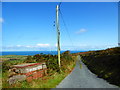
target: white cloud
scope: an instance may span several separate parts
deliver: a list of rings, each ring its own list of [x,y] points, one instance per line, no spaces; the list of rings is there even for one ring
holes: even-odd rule
[[[16,45],[17,47],[21,47],[21,45]]]
[[[12,47],[17,47],[18,48],[22,47],[25,48],[23,47],[28,48],[41,48],[39,47],[44,48],[46,48],[50,46],[50,44],[38,44],[34,45],[17,45]]]
[[[32,46],[24,46],[28,48],[34,47]]]
[[[81,29],[80,30],[76,32],[76,34],[80,34],[86,32],[87,30],[83,28]]]
[[[57,43],[56,42],[55,47],[57,47]]]
[[[36,50],[43,51],[47,51],[45,50],[49,51],[53,50],[53,51],[57,50],[57,46],[56,48],[54,44],[53,46],[49,44],[37,44],[35,45],[23,45],[9,46],[4,46],[2,47],[3,51],[9,51],[7,50],[16,51],[22,51],[20,50],[26,51],[24,50],[28,51],[26,50],[31,51],[33,50],[38,51]],[[79,51],[83,51],[86,50],[84,51],[91,50],[100,50],[109,48],[118,46],[116,45],[90,45],[84,44],[80,44],[73,47],[74,46],[61,46],[61,50],[68,50]]]
[[[49,44],[37,44],[36,47],[49,47],[51,45]]]
[[[4,21],[4,19],[0,17],[0,23],[3,23]]]

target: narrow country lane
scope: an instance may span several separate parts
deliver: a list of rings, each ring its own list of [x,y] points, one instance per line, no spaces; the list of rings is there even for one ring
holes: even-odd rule
[[[88,69],[84,63],[80,60],[80,56],[78,56],[78,61],[77,59],[76,65],[74,69],[58,86],[55,87],[58,88],[118,88],[117,86],[109,84],[109,83],[104,80],[100,78],[99,78],[89,70]]]

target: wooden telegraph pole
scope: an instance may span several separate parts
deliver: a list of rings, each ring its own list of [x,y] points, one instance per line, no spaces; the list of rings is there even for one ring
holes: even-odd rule
[[[60,36],[59,23],[59,5],[57,5],[56,8],[56,23],[57,35],[57,42],[58,54],[58,58],[59,70],[61,68],[60,61]]]

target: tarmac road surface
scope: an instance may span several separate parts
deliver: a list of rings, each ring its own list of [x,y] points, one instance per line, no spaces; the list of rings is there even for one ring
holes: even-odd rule
[[[119,87],[108,83],[108,82],[100,78],[99,78],[89,70],[85,64],[81,61],[80,56],[78,56],[78,61],[77,59],[76,65],[74,69],[58,86],[55,87],[58,88],[119,88]]]

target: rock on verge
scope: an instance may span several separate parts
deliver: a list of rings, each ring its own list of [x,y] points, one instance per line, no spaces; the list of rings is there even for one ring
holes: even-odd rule
[[[10,85],[11,85],[19,81],[27,80],[26,79],[26,75],[16,75],[10,78],[9,79],[8,81]]]

